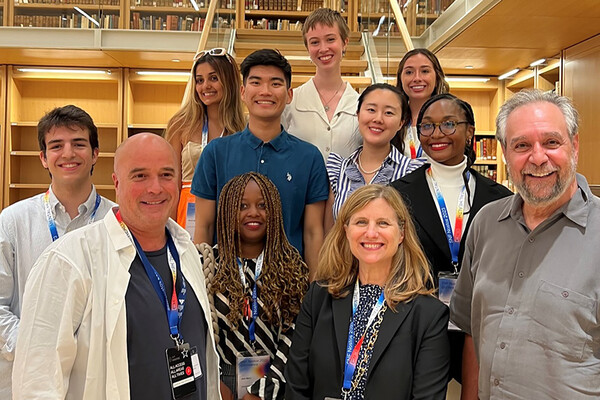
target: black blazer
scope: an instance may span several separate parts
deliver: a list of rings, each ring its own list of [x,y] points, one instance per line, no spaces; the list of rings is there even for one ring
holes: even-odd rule
[[[439,271],[454,271],[450,250],[442,222],[439,217],[434,199],[429,188],[426,178],[426,174],[429,164],[424,165],[390,184],[402,195],[416,228],[417,233],[425,253],[432,267],[432,272],[437,283]],[[505,187],[483,176],[471,168],[470,173],[475,179],[476,184],[473,202],[466,225],[465,225],[459,251],[458,259],[460,264],[464,253],[464,245],[467,234],[474,217],[485,204],[513,194]]]
[[[411,302],[397,305],[395,312],[388,308],[385,312],[368,370],[364,399],[382,400],[445,399],[450,357],[447,329],[449,315],[448,308],[435,298],[428,296],[419,296]],[[287,400],[306,399],[316,399],[321,400],[325,397],[339,398],[342,386],[346,347],[352,306],[352,287],[348,287],[350,294],[340,299],[335,299],[319,283],[313,283],[306,294],[296,323],[294,335],[285,370]]]

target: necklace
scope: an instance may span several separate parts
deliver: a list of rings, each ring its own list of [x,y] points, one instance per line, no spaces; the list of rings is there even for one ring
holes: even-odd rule
[[[365,174],[368,175],[372,174],[376,172],[381,168],[379,167],[371,171],[366,171],[363,167],[361,163],[361,158],[362,152],[361,152],[358,157],[358,164],[360,171],[361,171]]]
[[[316,89],[322,102],[324,102],[323,105],[324,107],[325,112],[328,112],[330,109],[329,104],[337,95],[344,84],[346,82],[342,81],[342,83],[335,92],[333,96],[326,102],[325,103],[323,96],[315,84],[315,89]]]

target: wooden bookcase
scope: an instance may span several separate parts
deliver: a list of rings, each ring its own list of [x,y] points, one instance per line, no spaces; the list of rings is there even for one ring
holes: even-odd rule
[[[450,92],[468,103],[472,106],[475,116],[476,127],[475,136],[475,147],[480,146],[485,148],[485,155],[483,154],[475,161],[475,168],[479,170],[483,174],[501,183],[507,179],[505,165],[502,158],[502,152],[500,144],[495,140],[495,121],[499,107],[504,103],[504,87],[501,81],[491,77],[488,82],[450,82]]]
[[[46,190],[51,179],[39,160],[39,146],[37,140],[37,122],[48,111],[59,106],[73,104],[85,110],[92,116],[99,132],[100,155],[94,169],[93,180],[100,194],[114,200],[115,196],[111,175],[113,170],[114,151],[122,140],[121,119],[123,84],[122,69],[100,70],[96,73],[89,73],[90,69],[62,69],[44,68],[39,71],[26,71],[27,68],[15,66],[8,69],[7,81],[6,134],[4,181],[4,206]],[[84,74],[78,71],[89,71]]]
[[[162,134],[169,120],[180,107],[182,101],[189,76],[182,75],[180,71],[174,71],[180,75],[139,75],[143,73],[152,71],[133,69],[125,69],[125,81],[124,130],[128,136],[142,132],[151,132]],[[163,73],[168,71],[157,71]]]
[[[123,6],[122,0],[82,0],[71,2],[63,0],[56,1],[52,0],[37,0],[33,2],[29,0],[17,0],[6,3],[9,7],[9,26],[21,26],[67,28],[81,28],[94,29],[98,28],[111,29],[123,28],[121,15]],[[92,22],[75,9],[76,6],[96,21],[98,25]]]
[[[201,31],[204,26],[206,14],[208,9],[204,7],[204,2],[197,2],[203,7],[196,11],[189,0],[182,0],[176,7],[173,1],[157,0],[130,0],[129,5],[126,10],[125,16],[128,22],[126,28],[143,30]],[[230,9],[222,8],[217,10],[213,24],[213,29],[218,28],[231,28],[235,23],[235,9]]]

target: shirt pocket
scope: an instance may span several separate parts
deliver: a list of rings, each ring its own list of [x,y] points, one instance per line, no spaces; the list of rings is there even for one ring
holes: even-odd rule
[[[595,323],[596,300],[567,288],[564,288],[542,280],[535,294],[531,318],[528,341],[539,345],[545,350],[549,350],[563,355],[566,359],[581,361],[585,353],[591,350],[590,346],[592,338],[590,332]]]

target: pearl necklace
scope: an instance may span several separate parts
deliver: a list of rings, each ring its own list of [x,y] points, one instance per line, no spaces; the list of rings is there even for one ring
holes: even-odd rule
[[[342,83],[335,92],[333,96],[326,102],[323,104],[325,112],[328,112],[330,109],[329,104],[337,95],[344,84],[346,82],[342,81]],[[321,93],[317,87],[318,86],[314,85],[317,92],[322,102],[324,101],[324,99]]]
[[[382,167],[380,166],[375,169],[371,171],[366,171],[363,167],[361,162],[361,158],[362,152],[361,152],[358,157],[358,162],[359,170],[365,174],[368,175],[374,174],[376,172]]]

